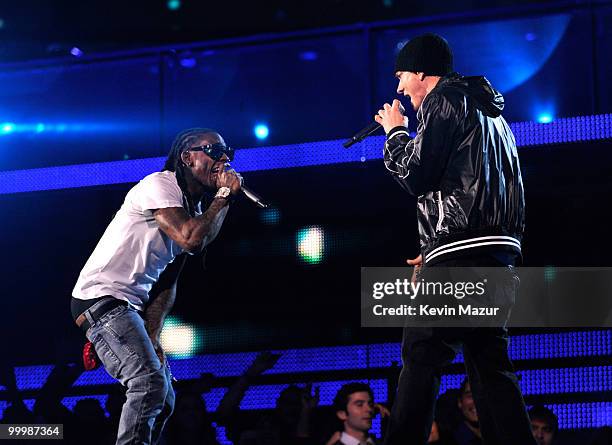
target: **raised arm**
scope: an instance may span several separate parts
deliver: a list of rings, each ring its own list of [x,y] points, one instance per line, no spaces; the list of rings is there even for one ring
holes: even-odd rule
[[[452,108],[447,100],[437,95],[433,94],[426,98],[420,111],[421,117],[415,139],[410,138],[407,128],[403,124],[396,125],[401,115],[395,106],[386,105],[384,109],[379,111],[378,123],[388,119],[390,123],[385,129],[387,133],[387,138],[384,149],[384,162],[386,167],[406,190],[414,196],[419,196],[437,186],[444,171],[450,154],[451,141],[456,128],[456,123]]]
[[[153,210],[153,214],[161,230],[184,249],[191,253],[196,253],[210,243],[217,235],[227,213],[230,195],[217,193],[211,204],[202,215],[191,217],[183,207],[169,206]],[[241,178],[234,170],[224,170],[219,173],[217,185],[220,191],[229,189],[234,196],[239,192],[241,185]]]
[[[225,198],[215,198],[205,212],[201,215],[196,217],[192,217],[181,207],[173,207],[158,209],[153,212],[153,214],[162,231],[172,239],[184,249],[191,253],[196,253],[211,242],[217,235],[223,222],[228,210],[228,200]]]

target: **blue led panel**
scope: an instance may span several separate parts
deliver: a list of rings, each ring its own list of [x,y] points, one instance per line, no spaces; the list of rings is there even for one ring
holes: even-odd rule
[[[212,424],[216,431],[216,436],[217,442],[221,445],[234,445],[232,441],[230,441],[227,437],[226,428],[223,426],[219,426],[215,423],[213,422]]]
[[[1,421],[4,416],[4,410],[6,410],[10,405],[11,404],[7,401],[1,401],[0,399],[0,419]]]
[[[366,345],[358,346],[344,346],[338,347],[316,348],[274,351],[282,355],[273,368],[265,373],[270,374],[331,370],[354,369],[366,367]],[[170,360],[171,368],[174,376],[179,379],[190,379],[197,378],[202,373],[211,373],[219,377],[238,376],[245,372],[258,353],[228,353],[226,354],[213,354],[184,359]],[[88,384],[79,382],[76,384]]]
[[[201,395],[206,405],[207,411],[212,412],[216,411],[220,402],[228,390],[228,388],[213,388],[208,392]]]
[[[550,334],[537,334],[517,336],[510,337],[509,348],[510,358],[513,360],[524,360],[558,358],[590,356],[612,355],[612,330],[601,330],[599,331],[587,331],[569,332]]]
[[[64,397],[62,400],[62,404],[72,411],[78,401],[85,399],[94,399],[99,402],[101,407],[104,411],[108,418],[108,414],[105,408],[107,399],[108,399],[108,394],[104,395],[90,395],[84,396]]]
[[[0,172],[0,194],[4,194],[136,182],[152,172],[157,171],[161,168],[165,159],[159,157],[131,160]],[[361,162],[382,158],[383,136],[375,136],[348,150],[342,146],[343,140],[333,140],[281,146],[273,146],[238,150],[233,165],[237,171],[244,172],[355,162]],[[518,146],[528,146],[612,138],[612,114],[598,115],[560,119],[544,124],[529,122],[520,122],[511,125],[516,137]]]
[[[75,382],[72,386],[102,385],[117,384],[117,380],[116,380],[109,375],[103,367],[99,367],[98,369],[91,371],[87,371],[83,372]]]
[[[240,406],[241,409],[273,409],[276,405],[276,400],[282,391],[290,385],[285,384],[283,385],[256,385],[252,386],[248,389]],[[386,380],[382,379],[370,380],[327,381],[323,382],[313,382],[313,386],[319,386],[320,398],[319,405],[326,406],[331,405],[336,394],[339,389],[343,384],[356,381],[360,382],[369,383],[373,390],[375,401],[385,401],[387,397],[387,385]],[[302,386],[306,383],[299,383],[297,385]]]
[[[603,367],[567,368],[557,369],[533,370],[526,370],[517,372],[521,378],[520,384],[524,394],[529,395],[563,393],[577,393],[603,391],[612,391],[612,366],[605,366]]]
[[[598,403],[588,403],[560,404],[546,405],[546,407],[552,410],[558,417],[560,429],[571,429],[594,428],[598,428],[612,425],[612,402],[600,402]]]
[[[509,355],[512,360],[525,360],[593,356],[612,355],[612,330],[602,330],[598,331],[587,331],[541,334],[533,334],[509,337]],[[401,349],[399,343],[386,343],[369,345],[369,356],[368,363],[370,367],[386,367],[391,366],[392,362],[398,362],[401,366]],[[458,354],[453,363],[463,363],[462,354]]]
[[[265,373],[269,374],[308,372],[389,367],[394,361],[401,365],[400,343],[381,344],[295,349],[274,351],[282,355],[274,367]],[[509,351],[512,360],[523,360],[612,355],[612,330],[594,331],[570,332],[546,334],[534,334],[510,337]],[[246,353],[209,354],[186,359],[170,359],[172,371],[177,379],[196,379],[203,373],[210,373],[219,377],[240,376],[255,358],[257,353]],[[20,390],[40,388],[52,370],[53,366],[29,366],[15,368],[18,386]],[[103,368],[85,372],[77,379],[74,386],[116,384],[115,380],[108,375]],[[456,364],[462,362],[462,357],[460,353],[455,360]],[[585,373],[571,378],[587,378]]]
[[[522,122],[514,123],[510,125],[515,137],[518,146],[530,146],[576,142],[579,142],[612,138],[612,114],[602,114],[604,115],[585,116],[557,119],[550,122],[542,124],[533,122]]]
[[[607,391],[612,391],[612,366],[603,366],[601,367],[563,368],[555,369],[529,370],[517,371],[522,392],[525,395],[536,395],[570,393],[583,393]],[[458,389],[466,374],[451,374],[441,376],[440,395],[450,389]]]
[[[466,376],[465,374],[450,374],[446,375],[442,375],[441,379],[440,386],[439,394],[443,394],[447,391],[451,389],[459,389],[461,383]]]
[[[15,375],[17,387],[20,390],[36,389],[41,388],[49,376],[54,367],[51,365],[44,365],[42,366],[28,366],[15,368]]]
[[[75,165],[0,172],[0,194],[49,190],[123,183],[130,182],[137,182],[152,172],[160,170],[165,159],[161,158],[147,158],[134,160]]]
[[[183,359],[170,360],[170,364],[173,375],[178,379],[192,379],[197,378],[203,373],[210,373],[219,377],[238,376],[245,372],[248,367],[256,357],[257,353],[226,353],[222,354],[215,354],[205,355]]]
[[[34,399],[24,399],[23,402],[27,409],[31,411],[33,411],[36,400]]]

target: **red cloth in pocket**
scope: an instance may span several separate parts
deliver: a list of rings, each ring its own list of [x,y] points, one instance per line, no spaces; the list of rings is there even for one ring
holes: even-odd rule
[[[88,341],[83,348],[83,362],[85,370],[89,371],[95,369],[100,366],[100,361],[97,355],[93,344]]]

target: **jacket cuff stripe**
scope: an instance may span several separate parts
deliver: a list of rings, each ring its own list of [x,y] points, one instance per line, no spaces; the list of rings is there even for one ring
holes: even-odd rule
[[[394,137],[399,134],[404,134],[409,135],[409,132],[405,129],[392,129],[388,136],[387,135],[387,140],[388,140]]]
[[[455,251],[484,246],[501,245],[506,245],[516,247],[520,252],[521,248],[520,242],[516,239],[512,237],[502,236],[489,236],[485,237],[480,237],[451,243],[437,248],[428,253],[425,258],[425,262],[427,262],[434,258],[444,254],[450,253]]]

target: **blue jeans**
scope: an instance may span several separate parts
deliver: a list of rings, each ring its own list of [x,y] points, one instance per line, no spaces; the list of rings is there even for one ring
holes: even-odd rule
[[[166,364],[161,364],[145,328],[144,321],[135,309],[125,306],[119,306],[109,311],[91,325],[86,334],[87,338],[92,342],[99,357],[107,372],[127,388],[126,397],[120,419],[116,445],[147,445],[157,443],[166,421],[174,409],[175,395],[171,383],[172,378],[169,368]]]

